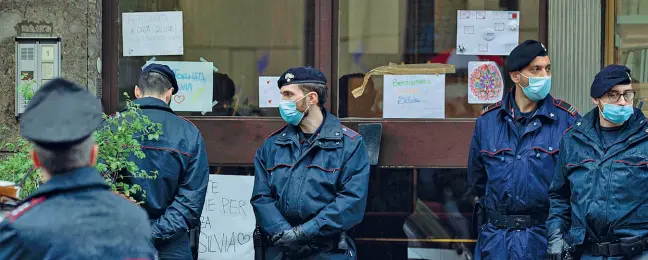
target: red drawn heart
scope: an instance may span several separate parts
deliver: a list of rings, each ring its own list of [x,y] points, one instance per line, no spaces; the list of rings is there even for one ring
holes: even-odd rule
[[[272,102],[272,100],[268,100],[268,103],[271,104]]]
[[[268,83],[266,84],[270,84],[271,81],[269,80],[265,81]]]
[[[175,95],[174,97],[174,101],[179,104],[180,104],[185,100],[185,96],[183,95]]]

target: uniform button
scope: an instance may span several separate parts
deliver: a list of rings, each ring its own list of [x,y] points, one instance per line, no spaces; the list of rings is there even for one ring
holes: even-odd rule
[[[319,144],[322,145],[323,144],[320,140]]]
[[[496,152],[498,150],[496,149],[492,149],[493,152]]]
[[[553,151],[553,148],[551,147],[547,148],[550,150],[548,151]]]
[[[536,156],[538,159],[540,157],[540,153],[537,153]]]
[[[521,155],[517,155],[517,157],[516,157],[519,161],[521,159]]]
[[[347,131],[347,129],[346,128],[342,128],[343,131]]]
[[[501,161],[504,162],[505,160],[505,158],[504,157],[500,157]]]
[[[533,125],[536,126],[537,124],[537,122],[534,122]]]
[[[336,144],[339,144],[341,142],[337,141]]]
[[[285,136],[286,134],[287,133],[283,133],[282,136]]]
[[[335,135],[338,136],[339,136],[340,133],[336,132]]]

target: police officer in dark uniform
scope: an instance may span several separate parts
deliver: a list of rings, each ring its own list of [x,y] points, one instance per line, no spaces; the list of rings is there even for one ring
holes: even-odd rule
[[[555,175],[550,189],[551,207],[547,227],[549,234],[549,253],[556,259],[563,259],[566,254],[570,253],[581,259],[648,259],[648,166],[648,121],[641,110],[632,107],[636,91],[632,90],[630,69],[621,65],[610,65],[601,70],[595,77],[592,84],[590,94],[596,107],[589,112],[570,129],[562,139]]]
[[[478,224],[478,236],[475,259],[543,259],[547,257],[546,251],[547,245],[545,223],[549,209],[548,189],[553,176],[554,165],[559,152],[559,142],[565,130],[569,128],[579,116],[575,108],[564,101],[554,98],[549,94],[551,86],[551,66],[547,51],[542,43],[532,40],[527,40],[511,51],[506,67],[515,86],[500,102],[487,106],[477,120],[471,144],[468,165],[468,180],[479,198],[478,206],[483,208],[485,223]]]
[[[148,172],[158,171],[157,179],[133,178],[125,179],[140,185],[146,193],[145,198],[140,198],[151,220],[154,243],[160,259],[190,259],[195,258],[195,246],[199,233],[195,231],[200,225],[200,218],[205,200],[209,175],[209,167],[204,142],[198,128],[189,121],[175,114],[169,106],[172,96],[178,92],[178,86],[175,74],[168,66],[153,63],[143,69],[134,93],[137,98],[134,102],[152,122],[162,124],[162,133],[157,140],[145,140],[141,142],[141,148],[146,157],[141,159],[132,154],[129,159],[135,162],[139,168]],[[194,253],[192,254],[191,244],[194,244]]]
[[[20,119],[20,134],[34,144],[32,155],[34,166],[41,169],[45,182],[13,211],[0,220],[0,259],[153,259],[155,251],[150,238],[150,225],[145,211],[131,202],[111,192],[109,186],[97,170],[93,167],[97,158],[98,147],[94,142],[92,134],[102,120],[102,108],[99,100],[83,88],[63,79],[55,79],[41,87],[32,98]]]
[[[363,220],[366,205],[370,165],[364,140],[358,133],[340,124],[339,120],[324,108],[327,96],[326,79],[322,72],[312,67],[299,67],[289,69],[281,75],[278,83],[282,96],[279,113],[288,124],[268,137],[255,156],[255,182],[251,201],[259,227],[267,237],[268,246],[265,252],[266,259],[356,259],[355,246],[346,232]]]

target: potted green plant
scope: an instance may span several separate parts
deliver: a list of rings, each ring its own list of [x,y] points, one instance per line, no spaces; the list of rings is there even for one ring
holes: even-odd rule
[[[103,115],[105,121],[94,134],[95,140],[99,147],[98,162],[95,166],[102,175],[113,191],[118,193],[138,204],[143,202],[135,200],[134,195],[140,193],[143,198],[145,193],[139,185],[130,185],[123,181],[123,177],[119,173],[124,170],[132,173],[134,178],[144,178],[153,179],[157,178],[157,172],[147,172],[142,170],[133,162],[128,159],[131,153],[141,159],[145,158],[145,154],[141,151],[140,142],[146,139],[151,140],[157,140],[162,132],[161,124],[152,122],[147,116],[142,114],[137,104],[128,99],[128,95],[124,93],[127,98],[125,109],[111,116]],[[10,182],[20,186],[19,197],[24,198],[36,190],[40,182],[38,169],[33,168],[30,156],[32,144],[19,136],[15,142],[5,142],[0,146],[13,153],[7,158],[0,161],[0,181]]]

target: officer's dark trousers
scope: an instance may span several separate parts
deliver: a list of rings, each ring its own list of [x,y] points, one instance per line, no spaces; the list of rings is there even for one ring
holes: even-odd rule
[[[185,232],[165,241],[155,241],[155,247],[158,252],[158,259],[165,260],[192,260],[192,253],[190,249],[190,244],[189,233]]]

